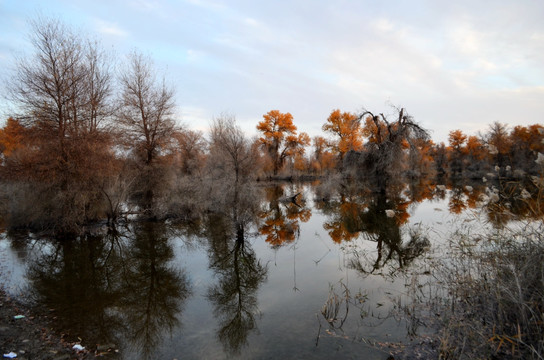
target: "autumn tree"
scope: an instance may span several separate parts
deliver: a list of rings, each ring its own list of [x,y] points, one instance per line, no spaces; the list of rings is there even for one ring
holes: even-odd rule
[[[326,123],[322,127],[323,131],[330,133],[338,137],[333,146],[339,155],[341,164],[345,154],[349,151],[359,151],[363,148],[362,137],[362,130],[360,126],[360,118],[355,114],[347,112],[342,112],[338,109],[332,111],[328,118]]]
[[[544,153],[544,126],[537,124],[536,125],[524,126],[518,125],[513,128],[510,134],[510,141],[511,145],[509,157],[512,159],[512,163],[516,169],[522,170],[526,172],[530,172],[534,171],[533,161],[536,160],[537,153]]]
[[[8,157],[15,151],[20,148],[24,146],[25,131],[25,127],[21,125],[20,121],[9,117],[6,124],[0,131],[0,152],[4,157]]]
[[[309,136],[305,133],[297,134],[297,128],[293,123],[293,116],[289,113],[282,113],[278,110],[271,110],[263,116],[263,121],[259,122],[256,129],[261,132],[260,142],[264,147],[271,159],[273,164],[273,174],[277,175],[282,168],[286,159],[293,156],[298,153],[304,153],[304,147],[310,144]]]
[[[423,177],[427,177],[435,174],[433,167],[433,163],[434,161],[432,153],[435,145],[431,139],[414,139],[409,149],[408,159],[409,169],[409,174],[413,179],[416,178],[420,179]]]
[[[90,41],[57,20],[40,18],[31,22],[30,42],[33,47],[33,53],[16,60],[16,70],[8,85],[10,94],[19,112],[17,117],[25,127],[29,145],[9,165],[14,181],[34,182],[31,191],[42,198],[43,212],[30,221],[37,225],[51,227],[61,231],[77,231],[81,224],[100,216],[103,200],[102,188],[116,168],[112,148],[112,139],[103,123],[111,116],[111,79],[108,58],[97,42]],[[13,200],[22,206],[23,201]]]
[[[392,180],[398,179],[405,169],[405,164],[406,150],[413,144],[416,139],[427,139],[428,135],[427,131],[418,125],[410,115],[402,108],[396,110],[397,114],[395,120],[391,121],[382,113],[376,115],[369,111],[364,111],[359,117],[366,120],[363,129],[363,134],[367,139],[367,143],[365,146],[362,169],[366,176],[374,180],[376,186],[380,192],[385,192],[388,185]]]
[[[464,162],[464,158],[466,153],[466,149],[465,144],[467,140],[467,136],[460,130],[454,130],[450,132],[448,137],[449,143],[449,162],[451,174],[452,176],[459,175],[463,172]]]
[[[320,173],[334,169],[337,163],[336,158],[330,150],[330,145],[328,141],[324,137],[320,136],[316,136],[312,139],[313,149],[314,149],[310,160],[310,167],[312,171]]]
[[[466,154],[468,163],[467,168],[468,172],[467,176],[475,178],[481,178],[483,175],[483,171],[487,168],[485,160],[487,156],[487,151],[482,142],[478,137],[473,135],[468,137],[466,144]]]

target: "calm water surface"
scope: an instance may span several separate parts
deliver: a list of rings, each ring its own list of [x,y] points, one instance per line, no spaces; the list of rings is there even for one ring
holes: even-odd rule
[[[252,205],[237,201],[216,213],[208,213],[192,224],[136,223],[118,227],[116,232],[78,238],[71,241],[59,241],[4,234],[0,239],[2,284],[14,295],[26,295],[55,312],[57,331],[82,339],[81,344],[92,350],[98,344],[113,344],[119,349],[118,358],[126,359],[317,358],[345,358],[386,359],[389,353],[377,349],[376,343],[408,343],[415,332],[424,333],[426,329],[403,319],[396,305],[405,301],[412,274],[429,272],[426,262],[450,231],[474,220],[473,211],[465,207],[473,193],[466,190],[423,189],[418,196],[406,189],[393,196],[382,196],[346,189],[341,193],[323,195],[321,189],[308,185],[277,186],[260,189],[262,195]],[[286,197],[300,193],[294,202]]]

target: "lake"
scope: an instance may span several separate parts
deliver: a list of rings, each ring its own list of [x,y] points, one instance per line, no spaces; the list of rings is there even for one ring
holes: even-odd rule
[[[62,241],[31,234],[2,233],[0,240],[1,277],[3,286],[11,294],[28,297],[56,314],[56,331],[67,334],[67,341],[77,341],[89,349],[114,347],[118,352],[107,356],[123,359],[199,359],[246,358],[251,359],[288,358],[344,358],[387,359],[388,354],[433,331],[403,312],[414,289],[414,274],[420,278],[431,274],[428,262],[441,248],[450,234],[461,228],[472,227],[478,231],[500,225],[500,220],[478,209],[486,188],[474,186],[452,187],[418,184],[380,195],[371,193],[354,185],[337,189],[329,183],[260,185],[248,192],[241,190],[232,203],[224,202],[218,206],[219,211],[206,212],[188,222],[169,221],[165,223],[130,221],[120,223],[114,230],[99,226],[88,235]]]

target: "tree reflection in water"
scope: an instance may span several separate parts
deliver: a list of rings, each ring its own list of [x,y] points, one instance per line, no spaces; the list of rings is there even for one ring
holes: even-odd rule
[[[408,231],[408,241],[403,241],[403,233],[398,222],[407,221],[406,203],[379,193],[368,200],[367,211],[361,212],[358,217],[360,227],[356,230],[360,231],[364,239],[377,242],[377,253],[373,260],[362,250],[354,248],[352,252],[354,257],[350,262],[350,266],[357,270],[364,275],[380,273],[385,274],[382,269],[388,268],[388,275],[393,275],[397,270],[405,268],[414,260],[426,252],[430,246],[430,242],[427,237],[415,230]],[[393,264],[396,259],[397,265]]]
[[[260,233],[266,236],[265,241],[275,248],[293,242],[298,235],[300,226],[298,221],[306,222],[311,218],[311,209],[307,207],[304,198],[299,193],[298,188],[294,187],[291,191],[291,197],[285,196],[284,189],[280,184],[266,189],[266,205],[262,207],[259,216],[263,221],[259,229]]]
[[[143,223],[123,232],[111,231],[105,236],[84,236],[73,239],[51,240],[41,253],[30,265],[27,273],[31,291],[38,304],[55,310],[58,331],[67,334],[73,342],[79,337],[91,348],[97,344],[122,344],[128,339],[142,358],[148,358],[160,341],[161,336],[180,324],[178,318],[182,310],[183,304],[190,294],[190,287],[184,272],[171,267],[169,261],[173,259],[174,253],[169,243],[165,225],[156,223]]]
[[[419,232],[413,229],[408,232],[408,241],[403,240],[404,233],[401,229],[402,225],[406,224],[409,218],[408,208],[411,203],[421,201],[411,193],[413,200],[403,195],[402,187],[396,188],[392,187],[385,193],[374,193],[363,187],[352,184],[336,186],[340,191],[338,196],[322,196],[323,200],[329,197],[330,201],[319,201],[315,204],[329,219],[322,225],[328,232],[332,240],[337,243],[345,243],[348,253],[353,256],[349,263],[350,267],[354,268],[364,275],[377,274],[392,275],[398,270],[406,267],[416,258],[422,255],[430,246],[429,240]],[[376,242],[377,248],[375,254],[366,250],[364,246],[357,246],[352,243],[359,239]],[[387,274],[383,270],[388,269]]]
[[[259,313],[257,299],[257,293],[260,286],[266,279],[268,270],[266,266],[262,265],[247,240],[246,230],[254,223],[255,219],[248,214],[256,214],[258,202],[258,197],[251,196],[255,192],[245,189],[243,198],[239,196],[241,190],[236,184],[230,207],[218,210],[208,217],[208,232],[210,268],[219,280],[208,289],[207,297],[214,306],[214,315],[218,318],[219,324],[217,335],[227,353],[238,354],[242,348],[246,345],[249,334],[257,329],[255,317]]]
[[[163,223],[146,222],[135,227],[134,235],[128,255],[129,261],[124,262],[123,273],[124,291],[120,306],[129,337],[140,353],[147,358],[160,342],[162,335],[170,333],[174,327],[180,326],[178,314],[181,313],[184,303],[191,293],[190,287],[185,273],[171,267],[169,263],[174,257],[172,246],[168,243],[167,226]]]
[[[39,239],[42,252],[30,264],[27,271],[30,292],[34,300],[45,308],[54,310],[58,331],[67,335],[69,341],[74,341],[79,337],[91,344],[117,343],[116,335],[122,327],[121,315],[107,310],[118,305],[124,291],[121,276],[117,237],[109,235],[104,237],[88,235],[72,239],[54,240]]]

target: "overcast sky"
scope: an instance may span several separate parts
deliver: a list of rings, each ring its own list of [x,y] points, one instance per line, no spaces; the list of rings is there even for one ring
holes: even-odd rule
[[[255,126],[266,112],[275,109],[293,114],[296,127],[312,136],[322,134],[321,127],[333,109],[356,112],[364,108],[374,112],[392,113],[391,105],[403,107],[438,141],[446,141],[449,130],[460,129],[469,134],[485,131],[490,123],[497,121],[511,125],[544,123],[544,0],[369,1],[291,0],[287,1],[183,0],[158,1],[144,0],[125,1],[107,0],[0,0],[0,77],[5,80],[13,68],[14,54],[32,53],[28,41],[29,21],[39,13],[57,18],[98,39],[120,59],[135,47],[152,56],[159,71],[176,90],[176,99],[181,121],[192,128],[205,130],[211,118],[225,112],[236,115],[238,122],[249,135],[256,134]]]

